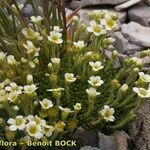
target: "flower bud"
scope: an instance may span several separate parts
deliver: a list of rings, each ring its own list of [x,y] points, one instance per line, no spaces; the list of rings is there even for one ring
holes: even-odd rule
[[[35,66],[34,62],[31,62],[30,60],[29,65],[32,69],[36,67]]]
[[[127,84],[123,84],[120,88],[120,89],[122,92],[126,92],[128,89],[129,88]]]
[[[30,74],[28,74],[27,77],[27,84],[29,85],[33,84],[33,76]]]
[[[57,132],[63,132],[64,129],[66,125],[64,122],[60,121],[57,123],[56,123],[54,127]]]
[[[27,63],[29,61],[27,59],[23,58],[21,58],[21,62],[23,63]]]
[[[6,125],[6,123],[4,119],[2,118],[0,118],[0,125],[1,127],[5,127]]]
[[[79,22],[79,17],[77,16],[73,16],[72,20],[73,24],[73,25],[77,25]]]
[[[54,70],[52,63],[49,63],[48,65],[48,69],[51,74]]]
[[[13,110],[16,111],[20,110],[19,109],[19,108],[16,104],[14,107],[13,105]]]
[[[14,142],[15,136],[15,132],[10,131],[7,126],[5,132],[5,133],[7,140],[12,142],[13,140]]]

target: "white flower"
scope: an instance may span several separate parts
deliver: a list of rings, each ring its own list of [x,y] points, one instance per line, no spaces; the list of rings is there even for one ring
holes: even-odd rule
[[[50,34],[50,36],[48,36],[48,40],[53,43],[61,44],[63,41],[61,38],[62,36],[62,34],[54,31],[51,31]]]
[[[6,86],[5,89],[6,91],[11,92],[16,92],[18,95],[23,93],[22,92],[23,87],[22,86],[18,86],[15,82],[11,82],[10,85],[11,86]]]
[[[4,60],[6,58],[6,54],[8,53],[0,52],[0,61]]]
[[[32,84],[33,85],[28,85],[24,86],[24,93],[29,94],[33,94],[36,90],[37,89],[36,85]]]
[[[89,83],[93,86],[98,87],[96,86],[100,86],[104,83],[103,79],[102,81],[100,76],[92,76],[91,76],[89,81],[88,79],[88,83]]]
[[[143,64],[143,60],[141,58],[133,57],[130,59],[132,64],[134,63],[137,67],[140,66],[144,65]]]
[[[60,58],[51,58],[52,63],[58,65],[60,64]]]
[[[150,75],[148,74],[144,74],[144,72],[139,72],[140,79],[142,82],[149,83],[150,81]]]
[[[93,71],[98,71],[104,68],[105,67],[101,65],[103,64],[99,61],[95,61],[97,62],[89,62],[89,64],[92,68]]]
[[[53,126],[45,125],[47,126],[45,126],[42,128],[43,132],[46,136],[46,137],[50,137],[54,131],[55,130]]]
[[[31,41],[27,41],[27,44],[23,44],[23,45],[27,51],[27,54],[36,53],[34,52],[39,52],[40,50],[40,48],[36,48],[32,42]]]
[[[112,29],[117,27],[117,21],[112,19],[113,18],[109,15],[105,15],[105,18],[101,20],[101,24],[105,26],[106,30],[112,30]]]
[[[23,4],[19,4],[18,6],[20,10],[22,10],[24,6]],[[11,6],[16,12],[17,9],[15,5],[16,4],[11,5]]]
[[[147,90],[144,88],[133,87],[133,91],[138,94],[139,97],[145,98],[149,98],[150,96],[150,89]]]
[[[87,27],[87,31],[92,33],[96,36],[100,36],[101,35],[106,34],[106,31],[104,30],[102,25],[96,23],[96,21],[92,20],[91,22],[90,20],[90,25],[91,26]]]
[[[22,28],[22,33],[27,39],[31,40],[35,40],[35,39],[39,41],[43,40],[43,38],[44,37],[40,36],[40,33],[33,30],[34,29],[28,28],[29,29],[25,28],[23,30]]]
[[[76,78],[75,78],[73,73],[65,73],[65,80],[70,83],[71,83],[76,81]]]
[[[8,64],[13,65],[15,65],[17,62],[14,57],[13,55],[9,55],[7,58],[7,60]]]
[[[61,106],[59,106],[59,109],[65,113],[69,113],[73,112],[73,110],[72,112],[70,108],[64,108]]]
[[[26,119],[23,118],[23,116],[16,116],[16,118],[15,119],[11,118],[6,122],[9,124],[10,124],[9,129],[11,131],[16,131],[17,129],[22,130],[25,128]]]
[[[90,89],[86,89],[86,91],[88,94],[90,100],[92,100],[96,98],[96,96],[100,95],[100,92],[97,92],[95,88],[88,88]]]
[[[48,109],[52,107],[53,107],[53,105],[52,101],[45,98],[45,99],[42,100],[44,101],[39,101],[39,102],[41,105],[43,109]]]
[[[34,121],[37,125],[44,126],[46,125],[46,121],[43,119],[42,119],[36,115],[35,116],[31,115],[30,115],[26,117],[28,118],[27,119],[31,122]]]
[[[39,139],[41,139],[43,137],[42,130],[40,125],[37,125],[35,121],[33,121],[29,122],[26,126],[26,132],[27,132],[29,136]]]
[[[11,92],[7,95],[7,99],[11,102],[15,102],[17,99],[19,94],[16,92]]]
[[[35,23],[40,23],[43,19],[43,17],[39,16],[35,17],[37,16],[31,16],[31,21]]]
[[[81,110],[82,106],[81,108],[81,103],[77,103],[73,106],[75,111],[77,111]]]
[[[59,28],[61,27],[58,26],[54,26],[53,31],[58,32],[60,32],[64,30]]]
[[[77,42],[73,42],[74,46],[78,49],[81,49],[85,47],[84,41],[79,41]]]
[[[103,116],[106,121],[111,121],[112,123],[115,119],[115,117],[113,115],[115,111],[114,112],[114,108],[110,108],[107,104],[106,106],[105,104],[104,109],[103,108],[100,112],[102,116]]]

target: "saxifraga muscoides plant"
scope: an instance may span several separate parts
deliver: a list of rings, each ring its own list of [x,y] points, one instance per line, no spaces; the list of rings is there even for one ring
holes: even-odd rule
[[[22,6],[17,4],[10,6],[2,4],[0,9],[4,18],[0,19],[1,23],[0,26],[2,30],[0,36],[1,41],[0,46],[0,108],[2,113],[0,115],[0,125],[2,137],[10,141],[16,140],[25,142],[25,140],[52,140],[63,137],[66,133],[70,133],[80,126],[91,129],[106,131],[110,131],[122,128],[129,122],[134,119],[138,110],[145,100],[150,97],[150,88],[149,90],[150,75],[140,71],[143,66],[142,59],[134,57],[125,59],[123,66],[119,69],[114,69],[113,65],[118,57],[118,52],[115,50],[112,51],[112,59],[108,60],[104,52],[111,47],[114,39],[109,36],[112,29],[117,28],[117,18],[116,14],[105,10],[99,11],[95,11],[89,15],[89,25],[79,24],[79,17],[73,16],[69,21],[71,22],[61,23],[68,20],[62,16],[57,18],[56,13],[58,10],[56,5],[53,9],[48,1],[43,4],[44,11],[36,10],[38,12],[37,16],[31,16],[30,21],[25,23],[27,26],[23,24],[19,12],[21,13]],[[6,32],[5,24],[10,25],[8,24],[14,22],[16,31],[21,27],[25,27],[13,37],[13,31]],[[149,50],[141,51],[141,57],[149,56]],[[49,23],[57,19],[60,21],[50,25]],[[8,21],[4,22],[6,17]],[[8,26],[9,30],[13,29]],[[68,28],[64,27],[68,24]]]

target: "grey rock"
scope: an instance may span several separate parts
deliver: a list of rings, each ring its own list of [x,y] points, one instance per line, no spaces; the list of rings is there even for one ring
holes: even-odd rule
[[[142,60],[144,64],[144,66],[149,66],[150,68],[150,56],[145,56],[147,57],[143,57]]]
[[[138,22],[139,23],[144,26],[150,26],[150,7],[146,7],[142,6],[143,7],[135,7],[129,10],[129,13],[128,11],[130,21]]]
[[[124,54],[119,53],[118,56],[119,60],[121,63],[122,65],[124,61],[128,56]]]
[[[78,14],[79,14],[82,24],[83,23],[87,24],[89,22],[88,18],[88,14],[91,13],[93,12],[91,11],[98,10],[103,10],[103,8],[96,8],[98,9],[94,8],[96,9],[91,8],[85,9],[86,8],[79,10]],[[109,10],[108,11],[116,13],[118,16],[118,20],[119,18],[120,23],[124,23],[126,21],[127,13],[125,11],[119,12],[118,12],[113,9],[109,8],[105,8],[105,10]]]
[[[85,146],[79,149],[82,150],[102,150],[96,147],[86,146]]]
[[[130,7],[142,1],[143,0],[130,0],[122,4],[115,7],[115,10],[120,11],[121,11]]]
[[[33,9],[31,5],[29,4],[28,4],[23,8],[22,12],[24,17],[29,17],[33,15]]]
[[[117,60],[114,62],[113,67],[117,69],[118,68],[122,67],[121,66],[119,59],[118,57]],[[112,58],[112,51],[106,50],[105,53],[106,57],[111,60]]]
[[[127,134],[123,131],[116,131],[113,135],[109,136],[107,136],[101,133],[99,133],[99,139],[100,137],[99,142],[99,148],[102,150],[128,150],[128,139],[130,139],[128,135],[129,134]]]
[[[129,0],[80,0],[82,1],[73,0],[70,5],[72,9],[75,9],[79,7],[93,6],[98,5],[109,5],[107,4],[112,5],[117,5],[127,1]]]
[[[130,42],[125,38],[121,32],[115,32],[113,36],[116,40],[115,40],[114,44],[113,44],[116,49],[117,49],[119,53],[130,55],[136,53],[134,52],[140,51],[144,48],[143,47]]]
[[[77,139],[80,143],[82,143],[83,146],[85,146],[89,145],[93,147],[97,147],[98,145],[98,137],[97,133],[93,132],[95,131],[83,129],[84,128],[80,127],[73,133],[73,138]]]
[[[144,0],[147,5],[150,6],[150,0]]]
[[[150,33],[150,29],[149,27],[145,27],[135,22],[131,22],[128,24],[123,24],[121,28],[123,35],[125,35],[125,36],[129,41],[142,46],[145,47],[150,47],[150,39],[149,37]]]
[[[133,141],[134,141],[135,145],[138,150],[149,150],[150,148],[150,113],[149,115],[150,109],[150,102],[148,99],[143,106],[141,108],[138,113],[138,115],[136,119],[137,120],[135,120],[130,124],[129,129],[129,134]]]
[[[19,4],[24,4],[28,1],[26,0],[17,0],[15,1]]]

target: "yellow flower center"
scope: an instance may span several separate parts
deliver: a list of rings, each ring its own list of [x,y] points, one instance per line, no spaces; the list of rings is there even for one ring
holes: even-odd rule
[[[38,130],[35,126],[31,126],[29,130],[30,133],[33,134],[37,133]]]
[[[22,124],[23,120],[21,119],[17,119],[16,122],[17,127],[18,126]]]
[[[111,113],[108,111],[106,111],[105,116],[106,118],[110,117]]]
[[[54,41],[58,41],[58,36],[57,35],[53,35],[52,40]]]

